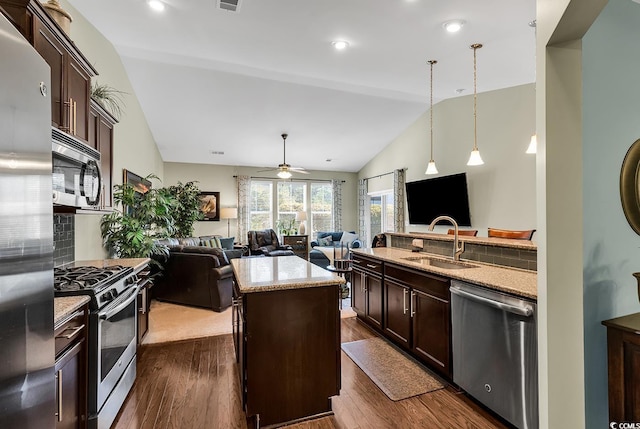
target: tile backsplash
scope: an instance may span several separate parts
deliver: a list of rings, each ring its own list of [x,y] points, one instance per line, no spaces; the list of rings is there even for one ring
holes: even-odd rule
[[[75,239],[75,231],[74,214],[54,214],[53,219],[54,245],[54,266],[57,267],[70,262],[74,262],[75,249],[74,245]]]
[[[507,248],[466,242],[465,250],[461,257],[466,260],[471,260],[505,266],[535,271],[537,270],[537,250]],[[446,256],[451,256],[453,251],[453,241],[432,240],[424,238],[422,251],[428,253]],[[391,236],[391,247],[407,249],[412,249],[411,243],[412,237],[396,236]]]

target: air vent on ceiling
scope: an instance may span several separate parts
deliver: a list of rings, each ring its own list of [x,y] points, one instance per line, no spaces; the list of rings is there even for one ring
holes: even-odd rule
[[[235,12],[239,9],[241,0],[217,0],[217,4],[219,9]]]
[[[225,152],[224,151],[220,151],[212,150],[210,153],[214,155],[224,155]]]

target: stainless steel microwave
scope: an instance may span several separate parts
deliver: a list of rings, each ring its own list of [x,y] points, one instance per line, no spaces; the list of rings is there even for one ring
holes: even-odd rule
[[[100,153],[86,144],[56,128],[52,128],[52,162],[53,204],[82,208],[97,208],[100,202],[102,181],[100,167]]]

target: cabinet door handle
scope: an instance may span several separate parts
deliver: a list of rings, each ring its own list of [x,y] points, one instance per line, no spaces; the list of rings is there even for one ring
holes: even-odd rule
[[[76,135],[77,133],[77,103],[75,100],[73,103],[73,134]]]
[[[411,307],[410,315],[412,318],[416,314],[415,303],[415,299],[416,293],[413,291],[411,291],[410,305]]]
[[[403,289],[403,315],[406,315],[407,311],[408,311],[407,306],[406,297],[407,299],[408,289],[404,288]]]
[[[70,133],[71,134],[73,133],[72,128],[72,119],[73,121],[72,114],[72,100],[71,98],[67,101],[63,102],[63,103],[67,108],[67,126],[65,127],[61,126],[60,128]]]
[[[56,372],[57,389],[57,411],[56,415],[57,417],[57,421],[60,422],[62,421],[62,383],[62,369],[61,369]]]
[[[55,337],[57,338],[61,338],[70,339],[74,336],[79,332],[84,329],[85,325],[83,324],[74,329],[69,333],[68,334],[64,334],[65,331],[66,333],[66,330],[61,334]]]
[[[371,264],[366,264],[367,267],[373,269],[377,269],[378,267],[377,265]]]

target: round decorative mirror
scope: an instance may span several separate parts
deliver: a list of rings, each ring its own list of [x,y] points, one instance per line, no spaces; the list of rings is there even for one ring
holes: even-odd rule
[[[640,235],[640,142],[640,138],[632,144],[627,153],[622,164],[620,176],[620,194],[623,211],[629,224],[636,233]]]

